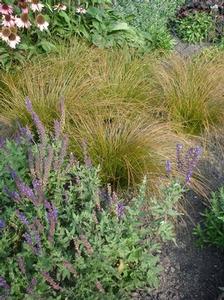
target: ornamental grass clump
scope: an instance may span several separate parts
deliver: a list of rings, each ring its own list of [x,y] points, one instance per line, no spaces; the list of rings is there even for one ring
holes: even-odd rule
[[[172,121],[178,126],[180,130],[188,134],[195,135],[200,135],[207,130],[224,125],[223,124],[224,106],[224,97],[223,80],[224,68],[222,55],[217,55],[209,61],[203,56],[193,59],[187,59],[181,58],[175,55],[170,57],[170,59],[160,62],[155,66],[154,73],[154,86],[156,95],[155,100],[155,106],[158,106],[158,102],[160,103],[161,113],[164,119]]]
[[[110,110],[102,116],[99,114],[94,115],[90,114],[72,117],[67,129],[71,142],[71,148],[76,150],[81,156],[82,148],[82,139],[84,138],[87,142],[90,155],[95,164],[101,164],[101,171],[104,182],[110,182],[116,190],[119,187],[134,187],[141,182],[143,176],[147,175],[149,182],[149,188],[155,191],[158,187],[158,183],[165,174],[165,160],[170,159],[173,163],[175,160],[175,145],[179,142],[187,143],[182,137],[175,134],[169,124],[163,124],[155,121],[147,115],[130,115],[130,113],[112,112]]]
[[[78,162],[74,155],[67,153],[68,139],[63,133],[63,119],[54,122],[54,133],[49,134],[33,108],[28,98],[25,105],[35,125],[36,133],[32,134],[28,127],[19,129],[20,134],[14,136],[14,140],[2,140],[0,151],[1,196],[0,219],[0,296],[4,299],[35,299],[40,297],[46,299],[130,299],[132,291],[145,286],[154,288],[158,283],[158,275],[160,271],[158,252],[160,248],[160,241],[170,240],[174,239],[174,229],[171,220],[176,213],[174,207],[182,195],[182,187],[177,183],[168,188],[161,199],[151,198],[151,210],[146,214],[150,221],[150,226],[143,226],[144,216],[142,208],[145,198],[146,181],[144,180],[136,197],[130,201],[122,199],[109,189],[105,192],[101,187],[98,174],[99,170],[92,165],[84,142],[85,165]]]

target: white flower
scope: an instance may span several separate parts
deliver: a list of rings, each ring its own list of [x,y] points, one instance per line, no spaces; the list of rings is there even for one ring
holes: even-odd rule
[[[43,15],[39,14],[36,18],[37,26],[40,30],[41,31],[47,30],[49,25],[49,24],[45,19]]]
[[[31,26],[31,22],[29,21],[28,14],[22,14],[20,18],[18,16],[15,20],[15,22],[18,28],[27,28],[27,29]]]
[[[218,11],[219,6],[216,4],[212,6],[210,6],[211,10],[216,11]]]
[[[66,5],[62,4],[64,3],[60,3],[58,4],[53,6],[53,9],[59,11],[65,11],[67,9]]]
[[[80,7],[79,6],[76,10],[77,13],[82,14],[86,14],[86,12],[87,12],[85,8]]]
[[[40,0],[32,0],[32,2],[30,6],[30,7],[33,12],[37,12],[35,11],[40,12],[41,12],[44,6],[43,4],[38,1]]]
[[[21,40],[19,36],[13,33],[11,33],[8,39],[7,43],[11,48],[15,49],[17,44],[20,43],[20,39]]]
[[[15,17],[14,17],[10,15],[3,15],[2,18],[2,22],[1,24],[6,27],[13,27],[15,24]]]

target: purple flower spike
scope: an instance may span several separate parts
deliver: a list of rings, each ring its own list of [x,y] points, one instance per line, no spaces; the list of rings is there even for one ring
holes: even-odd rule
[[[0,230],[4,229],[5,225],[5,221],[2,219],[0,219]]]
[[[18,210],[16,210],[16,214],[19,219],[24,225],[28,226],[29,224],[28,220],[27,219],[23,213]]]
[[[4,288],[2,289],[8,289],[6,290],[10,289],[10,287],[7,283],[5,279],[1,276],[0,277],[0,287]]]
[[[29,285],[26,290],[26,291],[28,294],[32,294],[32,293],[34,289],[37,284],[37,282],[36,278],[33,277]]]
[[[125,207],[123,203],[118,203],[116,207],[116,212],[117,216],[119,219],[124,215]]]
[[[33,204],[36,205],[36,198],[32,189],[28,186],[24,184],[24,183],[17,179],[16,182],[17,187],[21,195],[27,198],[32,201]]]
[[[23,236],[28,244],[31,246],[33,246],[32,238],[31,235],[26,232],[26,233],[23,234]]]
[[[20,271],[25,275],[26,273],[25,262],[23,257],[19,256],[17,260]]]
[[[176,147],[176,154],[177,164],[177,168],[178,170],[182,170],[183,168],[183,164],[182,160],[181,153],[183,149],[183,145],[181,144],[177,144]]]
[[[57,120],[55,120],[54,123],[54,129],[55,139],[58,140],[61,135],[61,123]]]
[[[4,147],[6,140],[5,138],[1,137],[0,138],[0,149]]]
[[[166,171],[168,176],[170,176],[172,169],[171,163],[170,160],[167,160],[166,163],[166,167],[165,165]]]
[[[27,111],[29,112],[37,129],[39,136],[40,139],[43,144],[46,144],[47,137],[46,134],[45,129],[43,124],[36,113],[35,113],[33,109],[32,104],[29,98],[27,97],[25,102],[26,104]]]

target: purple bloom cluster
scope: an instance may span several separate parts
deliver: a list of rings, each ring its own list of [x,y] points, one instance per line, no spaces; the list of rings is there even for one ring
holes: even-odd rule
[[[13,192],[9,191],[9,189],[5,186],[3,189],[3,190],[8,196],[10,198],[17,203],[20,203],[21,199],[20,194],[19,196],[18,192],[14,191]]]
[[[2,137],[0,137],[0,148],[3,148],[5,145],[6,139]]]
[[[47,138],[44,126],[42,122],[40,120],[38,116],[34,111],[32,105],[32,104],[29,98],[27,96],[26,101],[26,106],[27,110],[30,114],[37,129],[41,143],[46,144]]]
[[[172,161],[168,160],[167,159],[165,167],[167,175],[170,176],[172,169],[171,162]]]
[[[51,242],[53,242],[53,239],[57,222],[58,215],[58,211],[56,207],[54,205],[47,201],[45,201],[44,204],[47,211],[47,216],[48,222],[50,226],[49,234],[48,239]]]
[[[36,278],[33,277],[29,285],[26,290],[26,291],[28,294],[32,294],[32,293],[34,289],[37,284],[37,282]]]
[[[23,257],[19,256],[17,260],[20,271],[25,275],[26,273],[25,262]]]
[[[194,170],[196,167],[199,161],[200,157],[202,153],[202,149],[199,147],[193,147],[189,148],[184,157],[182,154],[183,146],[184,145],[178,144],[176,147],[177,168],[185,177],[185,182],[188,183],[189,183],[193,175]]]
[[[32,231],[31,233],[25,232],[23,235],[23,236],[25,239],[25,240],[30,247],[34,254],[39,255],[41,250],[41,242],[39,234],[37,231]]]
[[[123,216],[125,211],[125,207],[123,203],[117,203],[116,208],[116,212],[117,216],[119,219],[123,217],[121,216]]]
[[[24,225],[29,226],[29,222],[24,214],[18,210],[16,210],[16,214],[19,219]]]
[[[10,289],[10,287],[7,283],[5,279],[1,276],[0,277],[0,287],[6,290]]]
[[[5,225],[5,221],[2,219],[0,219],[0,230],[4,229]]]

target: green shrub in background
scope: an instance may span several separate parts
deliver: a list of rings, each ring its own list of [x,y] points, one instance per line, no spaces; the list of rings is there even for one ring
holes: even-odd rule
[[[224,247],[224,189],[223,187],[217,192],[212,194],[211,205],[210,203],[210,208],[206,209],[205,213],[203,215],[203,223],[198,225],[195,231],[196,236],[197,235],[198,239],[198,243],[200,246],[207,245],[212,245],[220,247]]]
[[[6,12],[0,9],[0,21],[5,25],[0,27],[1,31],[0,40],[0,66],[5,69],[8,70],[18,63],[20,63],[40,53],[46,53],[57,52],[60,44],[71,39],[74,36],[83,38],[90,43],[102,48],[109,47],[121,47],[125,45],[134,48],[140,48],[144,47],[145,42],[143,37],[139,34],[137,30],[126,23],[120,15],[115,12],[112,8],[110,0],[94,1],[77,1],[71,2],[66,0],[64,5],[56,1],[46,1],[44,2],[38,1],[37,4],[27,2],[23,3],[12,0],[3,3]],[[11,23],[5,23],[5,17],[9,18]],[[11,16],[15,13],[15,18]]]
[[[209,41],[215,38],[215,25],[212,16],[206,13],[202,12],[198,12],[190,14],[188,16],[184,18],[177,21],[177,33],[183,40],[184,41],[189,43],[193,43],[193,44],[205,41]]]
[[[168,23],[170,19],[174,17],[178,7],[180,7],[184,2],[184,0],[173,0],[169,1],[165,0],[144,0],[136,1],[138,0],[131,1],[121,0],[117,0],[115,5],[116,9],[122,14],[127,22],[132,26],[141,32],[145,39],[148,47],[151,49],[163,49],[170,50],[173,46],[173,40],[171,35],[168,29]]]
[[[2,141],[0,150],[1,198],[3,198],[0,209],[0,292],[1,298],[18,299],[34,299],[38,298],[51,299],[130,299],[131,292],[144,286],[153,287],[158,284],[158,275],[160,271],[158,253],[160,246],[160,241],[174,240],[174,228],[172,224],[172,218],[178,215],[174,207],[182,195],[184,189],[176,182],[163,189],[162,197],[158,200],[154,197],[150,199],[151,206],[147,213],[148,224],[144,227],[145,215],[143,208],[145,199],[145,180],[141,186],[138,196],[128,202],[120,198],[109,190],[105,192],[100,186],[98,170],[92,166],[84,145],[85,165],[80,164],[71,153],[70,157],[66,153],[68,140],[62,133],[62,121],[55,121],[55,135],[48,136],[39,118],[32,108],[31,102],[27,100],[27,108],[35,123],[38,135],[35,144],[33,135],[28,128],[20,128],[21,134],[13,141]]]

